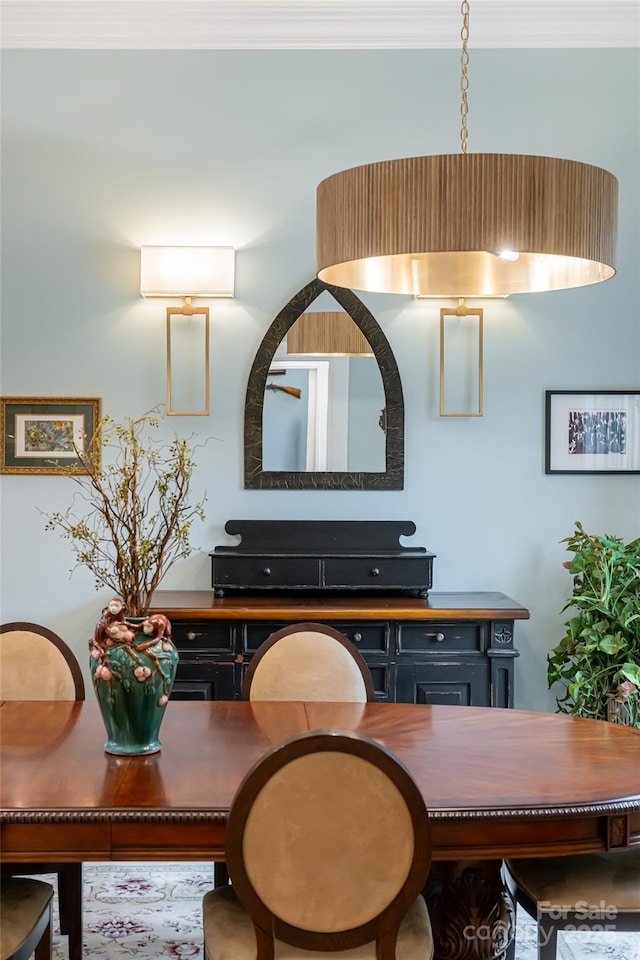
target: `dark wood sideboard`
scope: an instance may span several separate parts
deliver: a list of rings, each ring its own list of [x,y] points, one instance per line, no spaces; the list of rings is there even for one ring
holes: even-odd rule
[[[518,652],[514,645],[514,621],[529,618],[529,610],[500,592],[456,593],[431,593],[427,599],[409,596],[394,597],[361,593],[345,596],[286,593],[216,597],[213,591],[156,591],[151,612],[162,612],[170,618],[180,661],[171,699],[239,700],[245,668],[256,650],[272,632],[291,623],[311,621],[327,623],[344,633],[360,650],[372,673],[377,700],[394,702],[514,707],[514,665]]]

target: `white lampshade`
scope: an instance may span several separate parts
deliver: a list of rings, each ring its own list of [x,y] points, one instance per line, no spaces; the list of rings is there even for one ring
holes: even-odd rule
[[[141,254],[140,293],[146,297],[234,297],[234,279],[235,251],[233,247],[213,247],[191,246],[172,247],[158,246],[142,246]]]

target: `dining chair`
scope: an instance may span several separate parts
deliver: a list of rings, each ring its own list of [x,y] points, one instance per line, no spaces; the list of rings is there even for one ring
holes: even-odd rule
[[[518,859],[505,861],[504,877],[515,900],[537,923],[538,960],[556,960],[558,932],[564,930],[588,930],[608,932],[640,931],[640,851],[620,851],[612,853],[601,853],[539,859]],[[515,960],[515,939],[507,950],[506,960]]]
[[[313,622],[303,622],[289,625],[270,634],[259,647],[247,666],[242,685],[242,699],[256,701],[331,701],[365,703],[374,699],[373,681],[368,666],[355,646],[345,635],[329,625]],[[215,886],[228,885],[229,875],[224,862],[214,864]]]
[[[302,622],[287,626],[270,634],[259,647],[247,666],[242,685],[242,696],[244,700],[261,701],[286,700],[348,702],[365,703],[374,699],[373,681],[368,666],[355,646],[346,636],[329,625],[313,622]],[[214,865],[215,885],[228,885],[229,875],[224,863],[219,862]]]
[[[3,880],[0,890],[0,960],[26,960],[35,953],[35,960],[50,960],[52,953],[52,900],[54,891],[51,885],[38,880],[23,878],[8,878]]]
[[[63,640],[52,631],[38,624],[29,622],[13,622],[0,625],[0,700],[85,700],[85,686],[79,663],[71,650]],[[81,960],[83,952],[82,898],[83,891],[82,864],[56,862],[14,863],[1,864],[1,874],[3,878],[16,875],[57,874],[59,913],[61,934],[68,936],[69,960]]]
[[[358,958],[376,960],[432,960],[433,940],[428,912],[422,894],[431,863],[430,821],[421,793],[403,764],[379,743],[352,732],[328,730],[303,733],[271,748],[247,773],[233,799],[228,820],[225,849],[232,884],[209,891],[203,898],[203,925],[206,960],[272,960],[277,944],[277,956],[298,958],[313,953],[340,959],[359,946]]]
[[[281,700],[366,702],[374,699],[373,681],[368,666],[354,644],[343,634],[331,626],[313,622],[304,622],[286,626],[268,636],[250,660],[243,680],[242,697],[248,700]]]

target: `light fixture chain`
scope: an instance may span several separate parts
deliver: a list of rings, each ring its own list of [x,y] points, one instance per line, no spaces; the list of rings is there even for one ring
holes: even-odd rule
[[[461,65],[461,128],[460,132],[461,142],[461,153],[467,154],[468,131],[467,126],[468,104],[468,90],[469,86],[468,71],[469,58],[468,49],[469,27],[469,4],[468,0],[462,0],[461,7],[462,21],[461,38],[462,42]]]

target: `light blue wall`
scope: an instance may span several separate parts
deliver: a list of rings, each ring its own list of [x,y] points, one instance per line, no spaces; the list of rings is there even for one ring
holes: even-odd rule
[[[194,532],[199,552],[169,572],[166,588],[209,587],[209,550],[225,540],[223,525],[228,518],[413,519],[419,528],[413,542],[435,551],[435,590],[501,590],[531,609],[531,620],[518,625],[517,706],[553,710],[545,675],[546,652],[562,635],[561,607],[571,587],[561,541],[579,518],[589,530],[633,537],[640,526],[640,483],[635,476],[545,476],[543,470],[543,390],[637,388],[640,384],[638,50],[484,50],[473,53],[470,70],[470,151],[552,154],[604,166],[620,179],[619,274],[599,286],[485,305],[485,416],[476,420],[438,418],[438,304],[388,296],[363,296],[393,346],[403,383],[406,408],[406,480],[404,492],[243,491],[242,422],[247,377],[255,350],[276,313],[314,274],[315,187],[324,176],[358,163],[423,153],[459,151],[459,57],[455,51],[173,52],[4,51],[2,57],[2,394],[22,396],[99,396],[111,416],[137,415],[165,399],[164,303],[140,299],[137,286],[141,244],[232,244],[238,249],[236,299],[212,305],[212,411],[210,416],[169,422],[200,445],[193,494],[208,490],[207,521]],[[84,662],[87,640],[104,599],[83,569],[68,577],[74,560],[66,541],[45,530],[39,512],[65,509],[72,495],[71,482],[59,476],[2,476],[2,618],[40,621],[65,637]]]

